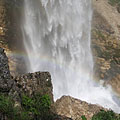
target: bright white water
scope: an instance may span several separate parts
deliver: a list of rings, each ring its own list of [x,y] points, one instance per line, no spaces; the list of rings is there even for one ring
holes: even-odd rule
[[[120,112],[120,108],[117,101],[110,88],[105,88],[92,80],[93,66],[93,61],[90,46],[90,42],[91,20],[92,16],[91,1],[89,0],[24,0],[24,15],[22,25],[22,29],[24,45],[28,55],[29,61],[25,63],[28,65],[28,72],[43,71],[48,71],[52,74],[53,91],[55,100],[63,95],[70,95],[76,98],[92,103],[96,103],[108,108],[110,108],[117,112]]]

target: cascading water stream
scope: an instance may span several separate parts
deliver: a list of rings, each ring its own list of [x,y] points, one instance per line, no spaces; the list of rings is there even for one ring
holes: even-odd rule
[[[91,0],[24,0],[24,15],[21,27],[22,29],[24,46],[28,55],[29,61],[30,62],[26,62],[28,71],[28,72],[43,71],[50,71],[52,78],[54,98],[55,100],[63,95],[70,95],[76,98],[92,103],[96,104],[96,103],[101,105],[107,108],[110,108],[117,112],[120,112],[120,108],[115,97],[112,92],[111,88],[105,88],[92,80],[93,68],[93,62],[91,50],[90,45],[91,19],[92,17]]]

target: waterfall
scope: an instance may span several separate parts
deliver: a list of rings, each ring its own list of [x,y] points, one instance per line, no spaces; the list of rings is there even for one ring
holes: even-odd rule
[[[99,84],[94,81],[92,77],[93,73],[93,60],[90,46],[91,42],[90,34],[91,30],[92,11],[91,4],[91,0],[24,0],[24,13],[22,22],[21,26],[23,37],[23,42],[30,62],[26,61],[27,67],[28,72],[43,71],[49,71],[52,77],[53,89],[54,98],[55,100],[59,98],[63,95],[70,95],[76,98],[92,103],[101,105],[107,108],[110,108],[117,112],[120,112],[120,108],[118,104],[117,100],[109,86],[106,88]]]

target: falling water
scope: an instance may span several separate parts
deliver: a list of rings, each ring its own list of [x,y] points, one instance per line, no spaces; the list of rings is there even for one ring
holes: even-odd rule
[[[26,61],[28,72],[43,71],[48,71],[52,74],[53,91],[55,100],[63,95],[70,95],[76,98],[92,103],[96,103],[101,105],[107,108],[110,108],[117,112],[120,112],[120,107],[118,107],[117,99],[114,96],[110,87],[105,88],[101,85],[97,83],[92,80],[93,66],[93,62],[90,44],[91,19],[92,17],[91,0],[24,0],[24,15],[21,27],[22,29],[24,46],[28,55],[29,61],[30,62]]]

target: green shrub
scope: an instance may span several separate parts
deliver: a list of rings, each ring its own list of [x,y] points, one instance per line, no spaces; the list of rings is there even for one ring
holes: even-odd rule
[[[26,111],[30,112],[34,112],[33,107],[34,109],[34,100],[33,102],[32,98],[29,97],[25,95],[23,96],[22,97],[22,106]]]
[[[94,115],[93,114],[92,120],[120,120],[120,117],[116,115],[113,111],[107,111],[101,110],[101,111]]]
[[[51,107],[50,97],[47,95],[35,94],[37,95],[35,95],[31,98],[25,95],[22,96],[22,106],[25,110],[26,111],[30,112],[28,113],[32,113],[32,114],[36,119],[40,118],[45,120],[46,119],[47,120],[50,115],[51,117],[50,112],[50,105]]]
[[[32,97],[29,97],[25,95],[22,96],[21,107],[14,107],[14,103],[15,104],[13,100],[8,96],[6,96],[2,94],[0,94],[0,113],[1,113],[6,116],[7,116],[8,119],[13,120],[53,120],[53,115],[50,111],[51,102],[50,101],[50,97],[47,95],[43,95],[37,94]]]
[[[120,120],[120,115],[116,114],[111,110],[112,111],[108,111],[100,110],[101,111],[93,115],[94,116],[90,119],[93,120]],[[80,117],[83,119],[81,120],[87,120],[87,119],[84,115]]]
[[[0,112],[4,114],[6,114],[6,116],[11,117],[13,116],[14,112],[13,106],[14,106],[12,99],[9,97],[3,96],[5,95],[0,94]]]
[[[82,120],[87,120],[87,118],[83,115],[81,116]]]
[[[18,107],[14,107],[14,102],[11,97],[1,94],[0,95],[0,111],[3,115],[7,116],[8,119],[15,120],[25,120],[29,119],[28,113],[27,115],[24,111],[22,111],[20,113],[20,109]]]

